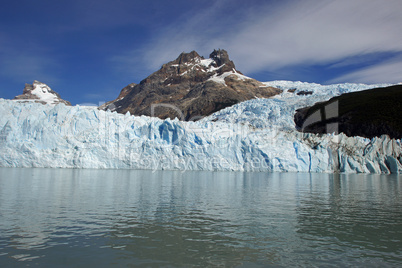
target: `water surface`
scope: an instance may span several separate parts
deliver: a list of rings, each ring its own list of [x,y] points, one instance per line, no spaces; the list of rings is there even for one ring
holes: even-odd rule
[[[316,267],[359,266],[364,267],[397,267],[402,265],[402,178],[398,175],[356,175],[288,173],[187,172],[161,171],[52,169],[34,169],[0,168],[0,267],[34,266],[43,267],[108,267],[113,266],[176,267],[201,266],[250,267],[283,267],[287,266]]]

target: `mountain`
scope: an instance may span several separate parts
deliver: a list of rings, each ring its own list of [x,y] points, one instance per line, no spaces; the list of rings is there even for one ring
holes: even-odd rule
[[[121,90],[119,95],[116,99],[105,103],[100,106],[99,105],[99,109],[104,110],[110,109],[111,110],[115,110],[111,107],[114,107],[115,103],[121,100],[127,96],[137,84],[133,83],[128,85]]]
[[[56,92],[52,90],[49,86],[44,83],[35,80],[32,85],[30,84],[25,84],[25,86],[23,90],[23,94],[15,97],[14,100],[32,100],[39,103],[46,104],[55,105],[60,103],[64,103],[66,105],[71,106],[71,103],[65,100],[61,99],[60,95]]]
[[[234,62],[229,59],[228,53],[224,50],[214,50],[207,60],[196,52],[183,53],[175,60],[165,64],[158,70],[136,85],[132,84],[125,88],[117,99],[102,105],[100,109],[140,115],[156,116],[162,119],[168,118],[172,119],[176,117],[183,121],[196,120],[237,103],[255,98],[268,98],[283,92],[279,89],[268,86],[254,79],[245,76],[235,68]]]
[[[379,137],[384,134],[388,135],[392,138],[398,139],[402,138],[402,119],[401,115],[402,107],[402,85],[392,86],[372,89],[363,91],[344,94],[324,102],[317,103],[309,107],[298,109],[295,114],[294,118],[297,128],[304,132],[315,133],[327,133],[329,125],[336,124],[338,132],[342,132],[349,136],[360,136],[368,138]]]

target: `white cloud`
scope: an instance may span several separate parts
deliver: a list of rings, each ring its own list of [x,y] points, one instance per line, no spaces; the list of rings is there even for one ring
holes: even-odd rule
[[[201,54],[212,52],[215,42],[214,36],[221,35],[223,30],[220,26],[228,23],[222,13],[228,0],[223,0],[219,1],[215,1],[207,8],[196,13],[185,13],[169,24],[157,30],[146,45],[128,52],[125,52],[111,58],[118,69],[133,70],[141,72],[145,74],[144,70],[148,71],[154,71],[163,64],[174,59],[182,52],[188,52],[195,50]],[[230,21],[235,18],[229,18]]]
[[[260,68],[267,68],[271,70],[291,65],[302,64],[318,64],[327,63],[355,55],[387,51],[402,51],[402,35],[399,34],[402,23],[402,17],[397,14],[400,14],[401,1],[377,1],[357,0],[341,1],[304,1],[296,2],[289,8],[282,8],[273,14],[268,14],[257,23],[252,23],[238,32],[228,45],[244,67],[245,71],[254,71]]]
[[[214,48],[226,48],[239,69],[246,73],[258,71],[274,71],[290,66],[340,63],[343,59],[380,53],[402,52],[402,36],[400,32],[402,4],[400,0],[352,0],[318,1],[309,1],[279,1],[273,4],[260,4],[233,15],[226,10],[230,1],[216,1],[214,5],[197,14],[191,14],[162,29],[154,37],[141,51],[137,51],[136,56],[146,68],[154,70],[164,63],[175,58],[181,52],[195,50],[201,53],[209,53]]]
[[[341,83],[345,82],[366,83],[402,83],[402,59],[400,56],[399,58],[384,62],[380,64],[372,66],[367,67],[360,70],[355,71],[328,81],[328,83]]]

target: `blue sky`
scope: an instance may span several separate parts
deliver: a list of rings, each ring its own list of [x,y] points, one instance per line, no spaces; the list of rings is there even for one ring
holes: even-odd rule
[[[0,12],[0,98],[11,98],[22,93],[23,85],[38,80],[47,84],[64,98],[75,104],[92,103],[96,104],[116,98],[121,89],[129,83],[137,83],[159,68],[162,64],[175,59],[180,53],[195,50],[206,58],[216,48],[226,49],[239,71],[260,81],[283,80],[294,80],[326,84],[348,82],[377,83],[402,83],[402,0],[338,0],[334,1],[310,0],[301,1],[283,0],[272,1],[206,0],[188,1],[150,0],[146,1],[106,0],[33,1],[17,0],[2,2]]]

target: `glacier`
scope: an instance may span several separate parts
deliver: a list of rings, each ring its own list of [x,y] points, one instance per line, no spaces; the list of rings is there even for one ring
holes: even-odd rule
[[[39,103],[0,99],[0,167],[99,168],[169,170],[269,171],[276,172],[333,172],[356,173],[402,173],[402,149],[401,140],[390,139],[387,135],[376,138],[348,137],[343,134],[326,134],[322,135],[297,132],[293,118],[295,110],[344,93],[378,87],[389,86],[385,84],[375,85],[353,84],[321,85],[312,83],[281,81],[271,81],[264,84],[283,89],[283,93],[270,99],[255,99],[241,103],[217,112],[196,122],[188,122],[167,119],[163,120],[154,117],[125,115],[114,112],[98,110],[96,107],[55,105],[43,105]],[[302,91],[312,91],[312,95],[304,96],[296,93]],[[297,89],[293,94],[288,89]]]

